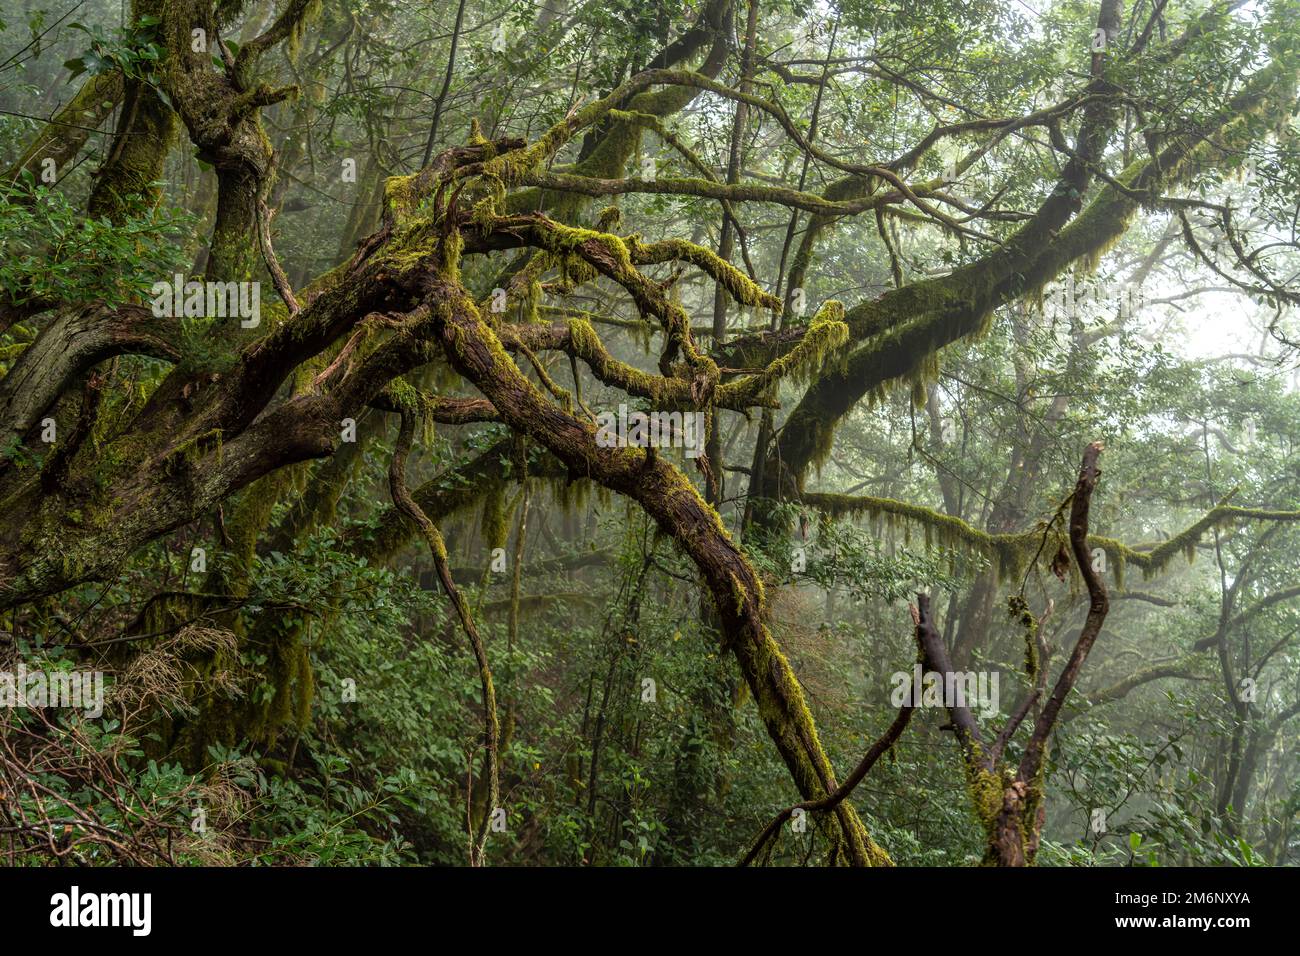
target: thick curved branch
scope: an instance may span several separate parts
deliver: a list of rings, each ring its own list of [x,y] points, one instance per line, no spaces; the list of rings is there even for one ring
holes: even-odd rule
[[[856,340],[864,341],[842,369],[829,369],[807,392],[790,417],[773,454],[765,496],[777,497],[783,469],[798,482],[810,464],[826,453],[836,425],[861,399],[890,381],[916,373],[929,357],[947,345],[982,329],[996,307],[1043,286],[1072,262],[1097,253],[1123,233],[1140,205],[1128,192],[1148,193],[1189,173],[1192,160],[1213,150],[1206,138],[1217,131],[1243,128],[1282,100],[1295,66],[1281,59],[1253,76],[1247,87],[1195,131],[1175,138],[1155,157],[1135,163],[1117,178],[1126,187],[1124,192],[1108,186],[1076,217],[1103,136],[1113,124],[1113,111],[1101,105],[1085,113],[1085,128],[1059,185],[1034,216],[1001,248],[943,278],[915,283],[850,310],[846,317]]]
[[[127,305],[112,311],[95,306],[60,313],[23,352],[0,382],[0,442],[11,435],[24,435],[55,402],[84,372],[113,355],[142,354],[175,362],[178,358],[176,319],[156,318],[148,308]]]
[[[687,479],[653,449],[603,448],[595,441],[595,428],[546,400],[506,356],[503,348],[466,291],[444,277],[430,283],[428,302],[437,335],[451,363],[491,401],[508,424],[548,448],[572,470],[640,503],[666,533],[675,539],[700,570],[716,604],[727,645],[736,656],[770,732],[804,797],[815,800],[838,788],[797,681],[764,624],[763,585],[718,518]],[[871,842],[850,804],[840,803],[834,810],[847,855],[855,864],[888,863],[888,856]]]

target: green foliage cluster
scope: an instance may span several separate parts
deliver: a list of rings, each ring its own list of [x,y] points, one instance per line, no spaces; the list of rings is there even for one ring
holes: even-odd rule
[[[19,183],[0,186],[0,293],[12,306],[47,301],[99,302],[109,309],[147,297],[150,288],[156,281],[169,281],[174,272],[183,270],[181,238],[194,228],[195,218],[189,213],[138,203],[128,208],[127,219],[116,224],[87,217],[69,194],[41,183],[26,169]]]

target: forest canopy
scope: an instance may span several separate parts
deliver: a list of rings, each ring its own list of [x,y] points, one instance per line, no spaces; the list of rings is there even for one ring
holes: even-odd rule
[[[424,4],[364,0],[0,0],[0,859],[7,865],[466,864],[470,865],[1247,866],[1300,863],[1300,577],[1300,122],[1300,3],[1295,0],[654,0],[494,0]]]

